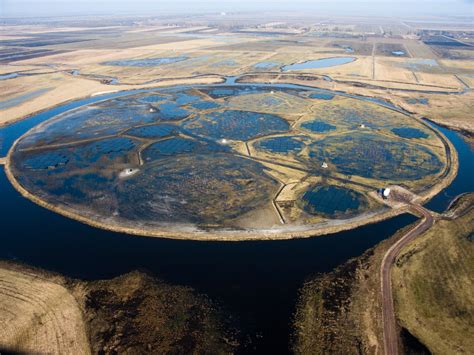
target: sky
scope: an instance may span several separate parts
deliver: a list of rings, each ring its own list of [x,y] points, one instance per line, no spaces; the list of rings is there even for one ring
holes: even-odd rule
[[[297,11],[312,12],[323,15],[375,15],[413,17],[424,15],[431,16],[435,15],[464,16],[474,17],[474,0],[335,0],[197,0],[43,0],[0,0],[0,17],[41,17],[95,15],[159,15],[175,13],[229,12],[250,11]]]

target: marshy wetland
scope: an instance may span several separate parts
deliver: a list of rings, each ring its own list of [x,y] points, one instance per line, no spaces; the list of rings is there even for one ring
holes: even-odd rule
[[[267,85],[223,84],[211,86],[181,86],[158,90],[145,90],[122,94],[117,97],[99,98],[55,116],[30,130],[17,141],[8,154],[7,174],[18,190],[37,203],[62,214],[98,227],[135,234],[186,239],[221,239],[226,240],[269,239],[278,231],[278,238],[289,238],[299,233],[328,233],[342,225],[347,229],[359,225],[366,217],[383,219],[390,210],[368,193],[391,184],[400,184],[422,195],[429,192],[444,178],[449,167],[444,140],[430,126],[398,111],[356,98],[294,85]]]

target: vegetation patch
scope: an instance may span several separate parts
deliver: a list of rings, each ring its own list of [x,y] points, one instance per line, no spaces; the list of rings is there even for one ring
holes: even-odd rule
[[[471,208],[466,214],[454,220],[438,220],[433,227],[404,248],[397,259],[392,275],[394,286],[394,296],[397,314],[402,325],[406,328],[434,353],[444,354],[451,353],[471,353],[474,349],[474,341],[468,334],[474,323],[474,304],[472,296],[474,289],[474,243],[468,239],[474,228],[474,212]]]

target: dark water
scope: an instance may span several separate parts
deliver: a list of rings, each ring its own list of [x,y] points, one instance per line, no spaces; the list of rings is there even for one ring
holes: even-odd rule
[[[99,230],[60,216],[36,205],[20,196],[0,170],[0,211],[2,227],[0,258],[20,261],[77,278],[90,279],[110,278],[135,269],[146,269],[170,283],[190,286],[220,302],[225,308],[240,319],[240,327],[252,342],[241,352],[287,354],[290,329],[289,323],[294,309],[298,290],[310,274],[329,271],[349,258],[357,256],[416,219],[412,216],[404,215],[386,221],[330,236],[286,241],[244,242],[234,243],[182,241],[135,237]],[[453,184],[426,205],[436,210],[443,210],[454,196],[462,192],[473,191],[473,152],[457,133],[438,127],[453,143],[459,152],[460,166],[459,173]],[[42,121],[68,109],[97,100],[90,98],[54,109],[0,130],[1,156],[5,155],[12,142],[28,129]],[[107,98],[124,94],[107,94]]]
[[[474,192],[474,150],[463,138],[459,133],[437,125],[432,123],[429,123],[439,130],[450,140],[457,150],[459,162],[459,170],[457,175],[453,182],[425,205],[427,208],[437,212],[442,212],[448,207],[453,198],[462,193],[469,192]]]
[[[327,216],[332,216],[338,213],[343,213],[358,209],[362,199],[364,199],[363,195],[347,188],[331,185],[320,185],[313,189],[306,191],[303,197],[304,208],[308,213],[315,214],[320,213]]]

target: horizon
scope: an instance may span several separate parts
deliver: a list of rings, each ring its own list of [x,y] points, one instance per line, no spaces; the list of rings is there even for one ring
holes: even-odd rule
[[[79,16],[140,16],[147,15],[151,16],[181,14],[198,14],[227,12],[231,13],[240,12],[252,12],[256,11],[297,13],[303,11],[312,15],[352,17],[367,16],[398,17],[408,18],[413,17],[433,17],[431,16],[473,18],[474,10],[474,0],[421,0],[415,4],[406,0],[396,2],[389,0],[379,0],[349,1],[345,0],[321,1],[299,0],[291,2],[281,0],[273,1],[268,0],[250,1],[246,0],[238,2],[233,0],[211,1],[178,0],[172,3],[168,2],[158,2],[146,0],[137,0],[132,3],[122,0],[103,0],[99,2],[91,0],[77,0],[72,7],[70,1],[62,0],[42,0],[38,1],[28,0],[0,0],[0,18],[64,17]]]

